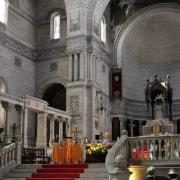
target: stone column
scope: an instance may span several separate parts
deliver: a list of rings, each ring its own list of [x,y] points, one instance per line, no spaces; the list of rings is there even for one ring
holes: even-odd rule
[[[29,111],[26,107],[24,110],[24,117],[23,121],[24,119],[23,128],[23,147],[28,147],[28,119]]]
[[[84,52],[81,52],[80,55],[80,80],[84,80],[85,76],[85,57]]]
[[[76,52],[74,55],[74,81],[78,81],[79,77],[78,76],[78,56]]]
[[[143,134],[143,128],[142,130],[143,126],[142,128],[143,121],[140,121],[139,119],[139,135],[142,136]]]
[[[73,65],[72,54],[70,54],[69,57],[69,81],[72,82],[73,80],[73,69],[72,71]]]
[[[4,135],[4,139],[5,143],[11,143],[10,130],[10,124],[9,120],[10,122],[9,117],[9,103],[4,101],[1,102],[3,109],[4,107],[5,113],[5,124]]]
[[[54,136],[54,125],[55,119],[53,115],[50,119],[50,142],[54,141],[55,137]]]
[[[92,81],[95,81],[95,56],[92,56],[92,61],[91,59],[92,63],[92,73],[91,77]]]
[[[68,136],[72,136],[72,119],[70,118],[68,118],[68,123],[69,127]]]
[[[22,106],[18,105],[15,105],[15,108],[17,112],[17,134],[22,141],[22,123],[23,118],[22,114],[23,116],[22,111]]]
[[[47,113],[38,113],[37,118],[37,134],[36,147],[46,147],[47,145]]]
[[[59,127],[59,141],[60,143],[63,139],[63,121],[62,117],[58,117]]]

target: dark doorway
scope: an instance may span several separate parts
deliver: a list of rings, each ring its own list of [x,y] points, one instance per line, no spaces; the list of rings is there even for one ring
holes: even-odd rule
[[[66,122],[63,122],[63,138],[66,138]]]
[[[136,119],[133,123],[133,136],[139,136],[140,135],[139,128],[139,121],[137,120]]]
[[[118,137],[120,137],[120,122],[119,118],[113,118],[112,121],[112,140],[117,140]]]
[[[56,120],[55,119],[54,126],[54,132],[55,142],[58,142],[59,140],[59,122]]]
[[[129,119],[127,119],[125,123],[127,124],[125,124],[126,130],[127,132],[129,137],[131,137],[131,128],[130,130],[131,120]]]
[[[177,134],[180,134],[180,119],[178,120],[177,121]]]
[[[66,89],[63,85],[59,84],[53,84],[52,86],[48,87],[43,96],[42,99],[48,102],[49,106],[62,110],[66,111]]]

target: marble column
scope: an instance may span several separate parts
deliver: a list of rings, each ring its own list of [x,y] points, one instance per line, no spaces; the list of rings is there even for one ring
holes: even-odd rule
[[[50,142],[53,142],[55,140],[54,131],[54,126],[55,118],[53,115],[50,119]]]
[[[73,72],[73,63],[72,54],[70,54],[69,57],[69,81],[72,82],[73,80],[73,75],[74,77]]]
[[[23,128],[23,147],[28,147],[28,122],[29,110],[26,108],[25,107],[23,114],[24,112],[24,117],[23,121],[24,119]]]
[[[37,136],[36,143],[36,147],[46,147],[47,145],[47,113],[38,113],[37,116]]]
[[[15,105],[15,108],[17,112],[17,133],[18,137],[22,140],[22,123],[23,117],[22,110],[22,106],[19,105]]]
[[[80,80],[84,80],[85,76],[85,56],[84,52],[81,52],[80,55]]]
[[[68,126],[69,124],[68,136],[70,136],[71,138],[72,134],[72,119],[70,118],[68,118]]]
[[[74,81],[78,81],[79,80],[78,73],[78,55],[76,52],[74,55]]]
[[[5,111],[5,124],[4,135],[4,139],[5,143],[11,143],[10,128],[10,124],[9,120],[10,122],[9,117],[9,103],[4,101],[1,102],[3,108]]]
[[[59,123],[59,141],[60,143],[63,139],[63,121],[62,117],[58,117],[57,119]]]

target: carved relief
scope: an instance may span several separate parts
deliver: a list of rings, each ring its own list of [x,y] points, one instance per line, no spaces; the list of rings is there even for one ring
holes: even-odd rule
[[[50,71],[57,71],[58,70],[58,66],[57,63],[51,63],[50,66]]]
[[[79,96],[71,96],[70,99],[70,109],[71,113],[78,113],[79,111]]]
[[[20,54],[21,54],[26,57],[32,60],[35,60],[36,58],[36,54],[35,50],[32,49],[24,45],[9,37],[2,33],[0,33],[0,45],[1,45],[10,49]]]
[[[72,14],[71,12],[70,17],[70,32],[76,31],[80,30],[80,13],[74,14],[75,13]]]

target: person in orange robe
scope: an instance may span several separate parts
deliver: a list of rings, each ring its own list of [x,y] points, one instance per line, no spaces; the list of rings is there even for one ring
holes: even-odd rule
[[[62,143],[59,143],[58,146],[58,164],[63,164],[63,150]]]
[[[56,143],[53,144],[52,157],[52,163],[54,164],[58,164],[59,158],[59,145]]]

